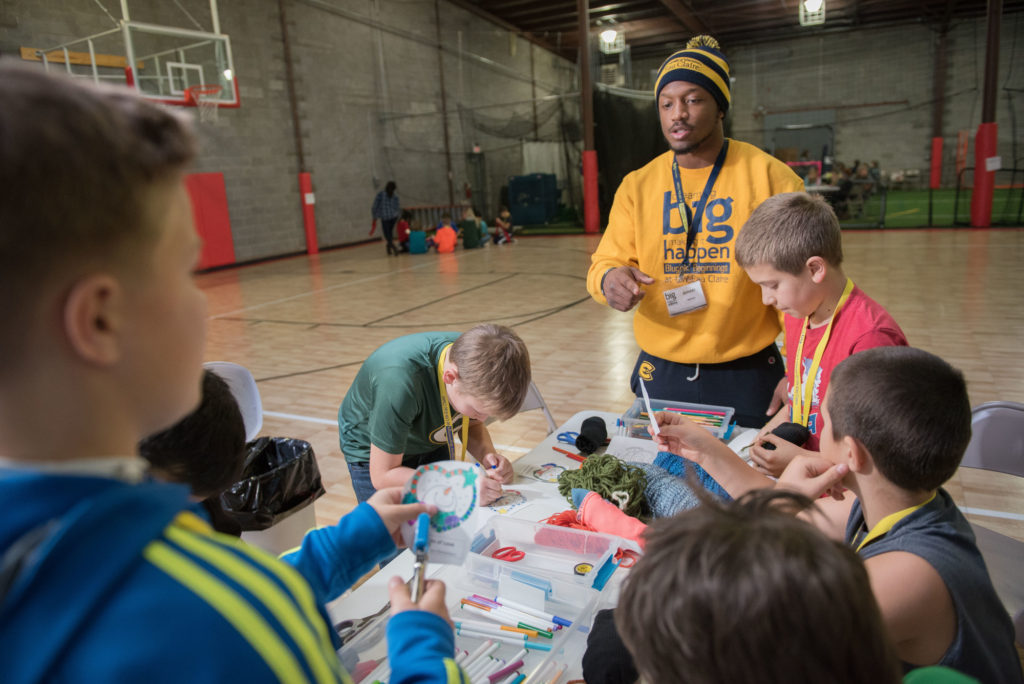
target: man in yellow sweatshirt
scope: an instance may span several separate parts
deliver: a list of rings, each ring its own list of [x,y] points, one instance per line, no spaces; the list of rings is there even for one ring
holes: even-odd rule
[[[634,332],[641,350],[630,384],[639,396],[638,377],[642,377],[652,398],[733,406],[740,426],[763,426],[772,396],[784,374],[783,362],[774,341],[780,331],[779,315],[762,301],[760,291],[735,261],[734,246],[738,232],[754,209],[765,199],[776,194],[803,190],[802,181],[788,166],[750,144],[725,138],[722,123],[730,102],[729,65],[714,38],[698,35],[661,65],[655,87],[656,103],[664,136],[671,149],[625,177],[617,190],[605,234],[592,258],[587,280],[588,291],[598,302],[626,312],[635,307]]]

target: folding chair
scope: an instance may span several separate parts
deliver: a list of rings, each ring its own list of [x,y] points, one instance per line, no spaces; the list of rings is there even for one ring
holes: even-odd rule
[[[556,430],[558,425],[553,417],[536,384],[531,381],[529,388],[523,403],[519,409],[519,413],[531,410],[539,409],[543,412],[548,424],[548,435]]]
[[[979,405],[972,410],[972,436],[961,463],[961,467],[989,470],[1024,478],[1024,404],[1012,402],[990,402]],[[998,595],[1014,621],[1017,643],[1024,646],[1024,543],[991,530],[984,526],[972,522],[979,548],[984,558]]]

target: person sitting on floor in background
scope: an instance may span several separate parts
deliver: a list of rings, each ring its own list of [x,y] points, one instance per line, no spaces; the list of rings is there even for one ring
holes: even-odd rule
[[[428,247],[434,247],[439,254],[444,253],[450,253],[454,252],[458,239],[457,233],[452,225],[451,218],[447,214],[442,216],[441,220],[433,236],[427,238]]]
[[[923,668],[902,679],[899,663],[892,647],[864,565],[849,546],[830,539],[803,520],[792,517],[800,510],[814,516],[813,501],[795,493],[761,490],[733,502],[706,501],[700,506],[673,517],[654,521],[647,530],[645,551],[623,584],[615,620],[643,682],[672,682],[684,677],[687,684],[817,684],[824,682],[859,684],[870,682],[882,684],[969,683],[975,680],[942,667]],[[604,673],[586,679],[593,684],[604,681]]]
[[[495,244],[504,244],[514,242],[513,235],[513,226],[511,222],[511,214],[506,206],[501,206],[495,221],[496,230],[494,232],[493,239]]]
[[[176,423],[199,404],[207,312],[205,298],[193,277],[201,252],[184,175],[197,147],[188,117],[145,99],[130,89],[100,86],[6,59],[0,63],[0,257],[0,307],[6,318],[0,336],[0,498],[6,509],[0,520],[0,554],[4,576],[0,586],[0,682],[76,681],[109,682],[159,679],[178,682],[351,681],[337,659],[339,641],[308,583],[291,567],[213,529],[188,510],[188,487],[149,479],[137,445],[145,437]],[[449,681],[459,678],[443,583],[433,582],[414,606],[401,580],[391,586],[392,616],[387,628],[394,681]],[[387,526],[379,520],[363,534],[390,543]]]
[[[386,342],[368,357],[356,375],[338,411],[338,423],[341,449],[347,462],[357,500],[365,501],[380,487],[404,486],[418,466],[444,460],[464,460],[466,452],[485,467],[481,500],[483,506],[501,496],[501,483],[510,483],[515,475],[507,458],[498,453],[484,423],[491,415],[504,420],[516,414],[524,402],[531,380],[529,353],[524,343],[514,331],[501,325],[481,324],[462,334],[451,332],[431,332],[408,335]],[[456,430],[461,432],[461,453],[454,442]]]
[[[784,315],[786,375],[780,382],[768,414],[773,415],[753,443],[750,452],[753,462],[767,474],[778,476],[796,455],[817,450],[820,430],[819,413],[833,367],[848,356],[872,347],[908,344],[905,335],[889,313],[854,284],[842,271],[842,235],[836,215],[822,197],[801,192],[780,194],[765,200],[752,214],[737,237],[735,259],[754,283],[760,286],[764,303],[773,306]],[[795,422],[806,427],[810,434],[803,448],[771,433],[784,422]]]
[[[905,670],[930,665],[945,665],[985,682],[1021,683],[1021,664],[1014,646],[1014,627],[994,589],[970,525],[942,485],[955,474],[971,435],[971,408],[963,375],[943,360],[923,350],[906,347],[877,347],[850,356],[835,367],[820,411],[820,454],[795,458],[774,486],[814,497],[840,484],[850,491],[817,502],[820,513],[809,520],[829,536],[850,545],[864,561],[884,622]],[[661,433],[654,438],[659,447],[699,463],[734,497],[774,484],[749,466],[708,431],[676,415],[656,413]]]
[[[463,213],[463,219],[459,224],[459,232],[462,238],[464,249],[472,249],[483,246],[484,242],[481,241],[482,232],[481,223],[473,208],[467,207]]]
[[[400,252],[409,252],[409,246],[411,227],[410,222],[413,215],[407,210],[403,210],[401,215],[395,227],[395,235],[398,248]]]

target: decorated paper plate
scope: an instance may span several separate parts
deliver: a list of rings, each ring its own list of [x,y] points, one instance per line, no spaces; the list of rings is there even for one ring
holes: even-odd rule
[[[478,467],[452,461],[445,461],[422,466],[416,470],[410,482],[408,491],[404,494],[403,503],[418,502],[432,504],[438,508],[438,512],[431,517],[431,527],[439,533],[457,527],[467,520],[475,509],[477,502],[477,481],[479,474]]]
[[[431,562],[458,564],[462,562],[469,550],[470,532],[466,529],[476,510],[479,499],[480,469],[477,464],[453,461],[442,461],[418,467],[405,486],[402,503],[427,503],[437,507],[437,512],[430,518],[429,555]],[[401,527],[401,533],[406,545],[410,545],[414,535],[413,520]]]

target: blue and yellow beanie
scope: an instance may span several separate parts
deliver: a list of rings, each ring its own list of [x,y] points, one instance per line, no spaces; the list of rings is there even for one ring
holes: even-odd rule
[[[710,92],[723,112],[727,111],[731,102],[730,91],[729,63],[721,52],[718,42],[710,36],[698,35],[689,40],[685,49],[675,52],[660,67],[655,85],[655,99],[659,96],[663,86],[674,81],[682,81],[698,85]]]

